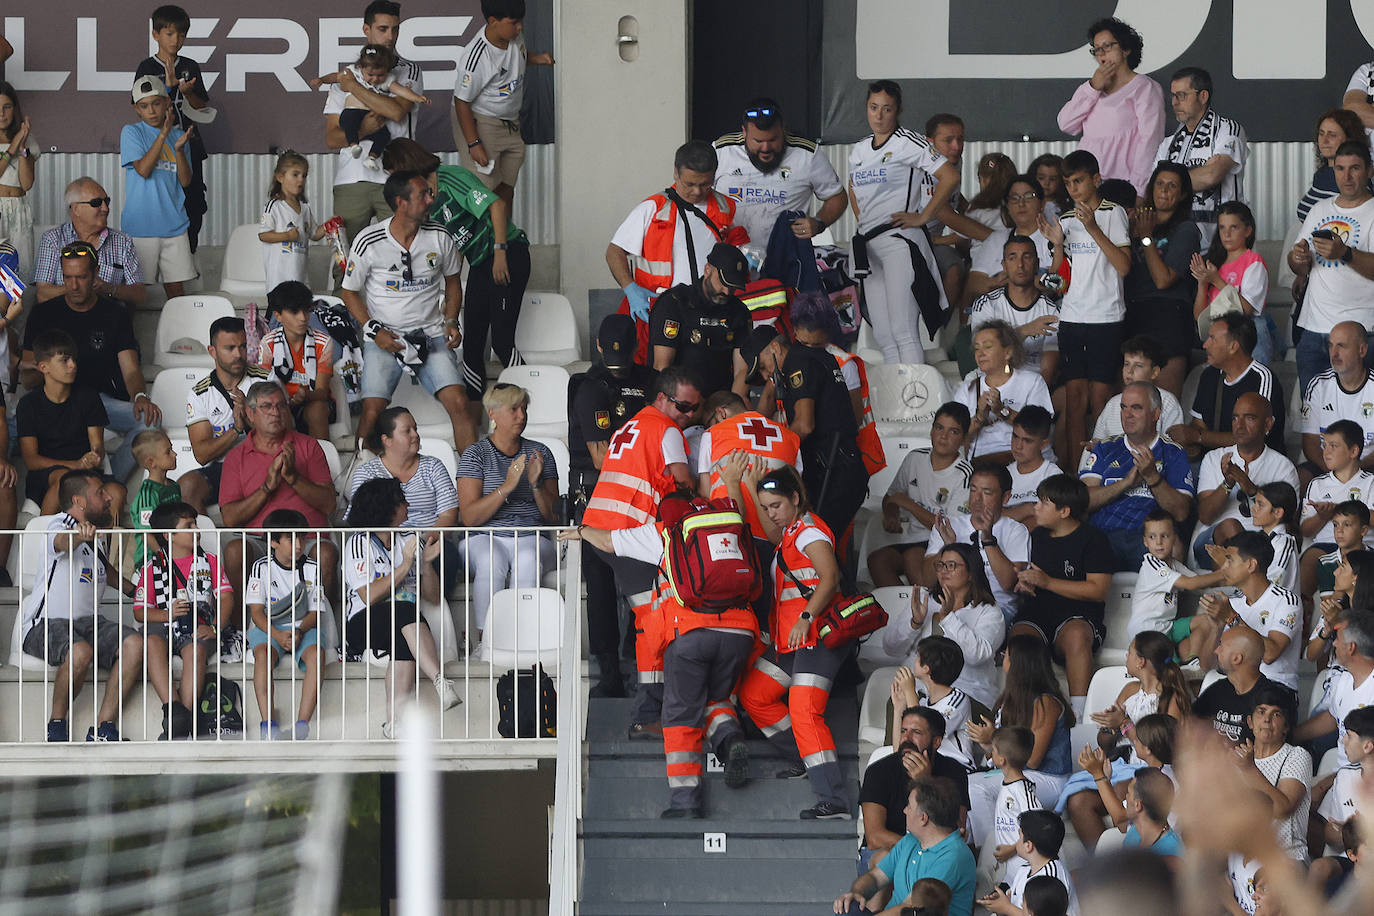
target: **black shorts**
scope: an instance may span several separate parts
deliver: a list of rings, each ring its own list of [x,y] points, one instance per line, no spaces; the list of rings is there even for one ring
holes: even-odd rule
[[[1105,638],[1105,625],[1103,621],[1091,619],[1078,614],[1070,614],[1055,610],[1048,613],[1043,613],[1033,616],[1020,612],[1013,618],[1011,626],[1025,625],[1035,630],[1051,647],[1051,651],[1056,660],[1062,663],[1063,657],[1054,647],[1055,640],[1065,625],[1075,620],[1081,620],[1090,625],[1093,631],[1092,650],[1094,654],[1101,648]]]
[[[1138,300],[1127,304],[1125,330],[1126,337],[1141,335],[1150,337],[1160,344],[1166,359],[1189,355],[1196,346],[1197,330],[1190,303],[1186,304],[1174,299],[1155,298]]]
[[[411,601],[396,601],[393,611],[390,595],[373,604],[368,611],[359,611],[347,620],[345,631],[346,643],[349,652],[362,655],[370,648],[383,655],[388,654],[396,661],[415,661],[415,657],[401,630],[418,620],[417,606]]]
[[[1061,356],[1060,377],[1066,381],[1080,379],[1114,385],[1119,381],[1122,358],[1120,347],[1125,338],[1125,322],[1095,324],[1060,322],[1058,326],[1058,343]]]
[[[58,465],[46,468],[27,471],[25,477],[25,496],[41,507],[50,485],[51,474],[59,470],[65,470]],[[119,482],[117,478],[112,475],[102,474],[102,483]]]
[[[290,406],[291,411],[296,431],[305,434],[310,432],[304,414],[305,403]],[[328,405],[328,421],[331,425],[337,421],[337,403],[331,398],[326,401]]]

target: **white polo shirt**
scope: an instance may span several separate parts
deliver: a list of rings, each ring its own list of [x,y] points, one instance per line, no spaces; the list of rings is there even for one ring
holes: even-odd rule
[[[1311,379],[1304,394],[1301,407],[1303,435],[1321,435],[1335,420],[1348,419],[1359,425],[1364,432],[1364,448],[1366,455],[1374,445],[1374,369],[1367,369],[1359,388],[1349,392],[1343,387],[1334,369],[1328,368]]]
[[[1070,284],[1061,301],[1061,318],[1066,323],[1114,323],[1123,321],[1125,316],[1124,281],[1078,218],[1075,210],[1070,209],[1059,218],[1064,233],[1066,254],[1070,261],[1072,271]],[[1125,249],[1131,243],[1126,210],[1104,199],[1095,211],[1094,219],[1112,244]]]
[[[1311,480],[1302,502],[1302,520],[1316,516],[1316,509],[1309,503],[1318,502],[1329,502],[1338,504],[1347,500],[1358,500],[1369,506],[1374,506],[1374,473],[1360,468],[1347,482],[1341,482],[1332,471]],[[1330,520],[1311,538],[1309,544],[1334,543],[1334,520]],[[1366,545],[1370,542],[1367,536]]]
[[[737,132],[720,137],[714,143],[718,159],[715,189],[737,202],[736,221],[748,231],[751,247],[766,248],[778,215],[785,210],[806,211],[812,197],[822,200],[843,192],[843,188],[833,167],[812,141],[786,134],[780,161],[777,167],[767,172],[759,170],[750,159],[746,150],[743,133]]]
[[[1270,584],[1252,606],[1243,595],[1230,598],[1232,608],[1248,626],[1265,638],[1276,632],[1289,636],[1289,644],[1274,661],[1262,663],[1260,673],[1295,690],[1298,685],[1298,665],[1301,640],[1301,607],[1298,595],[1281,586]]]
[[[1003,320],[1015,330],[1043,316],[1050,316],[1057,322],[1060,316],[1060,306],[1043,294],[1039,294],[1034,302],[1026,309],[1015,304],[1007,293],[1006,287],[1001,287],[991,291],[974,302],[970,319],[970,325],[974,333],[982,326],[993,320]],[[1040,373],[1043,352],[1058,352],[1057,327],[1046,332],[1023,338],[1024,361],[1022,368]]]
[[[898,128],[882,145],[874,147],[874,136],[870,135],[854,145],[849,156],[849,182],[858,206],[858,227],[860,231],[867,231],[890,220],[892,213],[917,211],[921,193],[921,184],[924,175],[932,175],[948,160],[937,152],[927,138],[906,128]]]
[[[944,514],[953,517],[965,517],[969,514],[967,505],[972,466],[966,459],[957,458],[942,470],[934,470],[931,460],[931,449],[926,447],[912,450],[902,462],[888,489],[887,494],[904,493],[920,506],[935,515]],[[907,511],[900,512],[904,540],[914,543],[928,540],[931,532]]]
[[[454,97],[469,102],[474,113],[509,121],[518,121],[523,100],[527,57],[523,36],[517,35],[503,50],[486,39],[485,30],[480,29],[470,44],[460,53]]]
[[[1260,455],[1250,462],[1243,460],[1234,445],[1210,450],[1202,457],[1197,490],[1199,495],[1224,485],[1224,476],[1222,470],[1222,457],[1229,454],[1233,465],[1245,471],[1250,480],[1258,486],[1276,482],[1287,482],[1297,491],[1299,486],[1296,468],[1286,456],[1266,446]],[[1241,489],[1233,486],[1229,491],[1222,513],[1211,524],[1216,524],[1227,519],[1238,519],[1247,529],[1256,528],[1248,514],[1241,512]]]
[[[438,336],[444,333],[442,305],[446,277],[459,274],[460,264],[452,237],[440,223],[423,222],[407,251],[390,231],[393,217],[370,226],[359,234],[352,245],[343,281],[343,288],[362,293],[370,316],[390,329],[403,332],[423,328],[427,336]]]

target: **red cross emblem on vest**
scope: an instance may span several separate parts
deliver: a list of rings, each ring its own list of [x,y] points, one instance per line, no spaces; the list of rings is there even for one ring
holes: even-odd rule
[[[741,437],[748,439],[755,450],[762,452],[772,451],[771,444],[774,439],[780,441],[783,437],[781,431],[774,425],[758,417],[753,417],[746,423],[741,425],[738,430]]]

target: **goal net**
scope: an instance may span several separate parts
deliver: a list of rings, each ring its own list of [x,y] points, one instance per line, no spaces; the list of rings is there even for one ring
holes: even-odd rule
[[[349,794],[347,777],[339,774],[309,775],[250,774],[230,775],[181,775],[11,779],[0,782],[0,914],[39,912],[73,914],[327,913],[335,910]]]

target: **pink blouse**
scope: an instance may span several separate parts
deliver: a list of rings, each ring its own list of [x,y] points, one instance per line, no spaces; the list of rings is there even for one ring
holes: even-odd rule
[[[1129,83],[1110,94],[1099,92],[1086,80],[1057,114],[1059,127],[1067,134],[1082,134],[1079,148],[1092,153],[1098,158],[1102,179],[1117,178],[1129,180],[1143,197],[1150,176],[1156,164],[1155,155],[1163,136],[1165,123],[1163,90],[1156,80],[1138,73]]]

